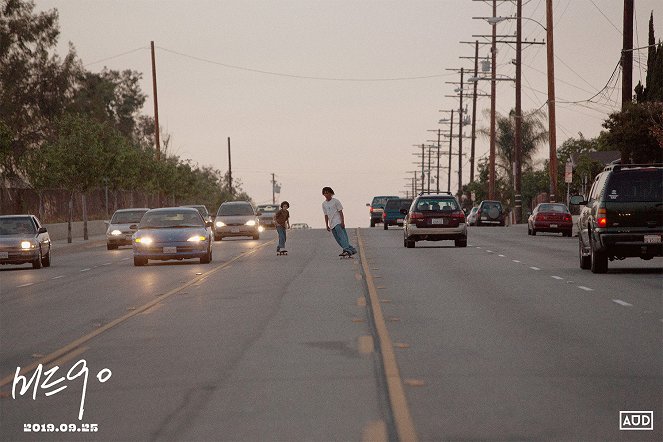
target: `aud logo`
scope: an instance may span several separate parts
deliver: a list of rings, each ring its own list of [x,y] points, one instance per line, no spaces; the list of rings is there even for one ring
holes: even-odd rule
[[[653,430],[653,411],[620,411],[620,430]]]

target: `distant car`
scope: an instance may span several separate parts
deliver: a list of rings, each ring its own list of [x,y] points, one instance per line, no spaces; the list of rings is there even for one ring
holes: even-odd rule
[[[486,225],[497,226],[505,226],[505,211],[500,201],[488,200],[484,200],[479,204],[477,212],[476,226],[482,226]]]
[[[577,225],[579,242],[579,263],[581,269],[590,269],[594,273],[606,273],[608,269],[608,261],[630,257],[639,257],[646,260],[663,255],[663,164],[638,165],[624,164],[613,164],[605,167],[603,172],[597,175],[592,186],[587,201],[581,194],[571,197],[571,204],[582,206]]]
[[[412,201],[409,211],[401,208],[401,214],[406,215],[404,225],[404,247],[415,248],[415,242],[425,240],[430,241],[453,240],[456,247],[467,247],[467,231],[465,215],[461,209],[457,199],[449,193],[431,194],[422,193]]]
[[[195,208],[175,207],[148,210],[143,216],[133,237],[133,257],[135,266],[142,266],[148,263],[148,260],[178,260],[198,258],[201,264],[206,264],[212,262],[212,236],[209,223],[205,222],[199,212]]]
[[[181,207],[187,207],[194,208],[199,211],[199,212],[203,218],[206,223],[210,222],[212,224],[210,228],[211,229],[213,234],[215,233],[215,226],[213,222],[214,220],[212,216],[205,205],[184,205]]]
[[[221,204],[218,210],[215,223],[216,225],[216,237],[217,241],[230,236],[250,236],[256,240],[260,238],[260,223],[255,211],[251,203],[247,201],[234,201],[232,202],[225,202]]]
[[[263,204],[256,206],[256,211],[258,215],[259,221],[261,226],[265,228],[270,227],[275,229],[276,225],[273,217],[279,209],[279,204]]]
[[[382,216],[386,202],[390,199],[398,199],[398,196],[375,196],[370,204],[368,202],[365,206],[369,207],[370,215],[370,227],[374,227],[378,223],[382,223]]]
[[[382,216],[382,221],[384,230],[388,230],[388,226],[394,225],[403,226],[405,216],[401,213],[401,209],[409,209],[413,199],[405,199],[399,198],[397,199],[390,199],[386,202]]]
[[[131,225],[137,225],[140,221],[142,217],[150,208],[129,208],[127,209],[118,209],[110,219],[106,233],[107,241],[107,249],[110,250],[116,249],[120,246],[125,245],[132,245],[132,236],[136,229],[131,229]]]
[[[572,217],[568,208],[565,204],[557,203],[541,203],[535,207],[534,211],[530,215],[528,219],[528,235],[535,235],[539,232],[545,232],[562,233],[562,236],[572,237]]]
[[[291,225],[291,229],[310,229],[309,225],[306,223],[294,223]]]
[[[476,207],[472,207],[470,211],[467,215],[466,219],[469,226],[475,226],[476,224],[478,210],[478,206],[474,206]]]
[[[18,264],[31,263],[34,270],[43,267],[49,267],[51,264],[51,242],[47,230],[34,215],[29,215],[12,215],[0,216],[0,264]]]

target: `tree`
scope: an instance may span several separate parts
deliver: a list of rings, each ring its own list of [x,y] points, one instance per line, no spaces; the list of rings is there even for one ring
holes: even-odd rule
[[[648,48],[646,83],[646,87],[639,82],[635,89],[636,100],[638,103],[649,102],[659,102],[663,101],[663,43],[656,44],[655,38],[653,16],[653,11],[651,12],[649,23]]]
[[[655,127],[661,128],[661,114],[663,114],[663,102],[646,102],[640,103],[627,104],[622,111],[611,114],[603,124],[608,131],[606,138],[607,143],[621,151],[622,163],[647,163],[663,161],[663,149],[655,136]]]

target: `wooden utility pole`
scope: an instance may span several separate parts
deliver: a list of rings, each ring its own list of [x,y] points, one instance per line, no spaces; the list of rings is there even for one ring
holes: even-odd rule
[[[438,194],[440,190],[439,186],[440,178],[440,151],[441,133],[441,129],[438,129],[437,138],[437,158],[436,179],[436,191]]]
[[[228,190],[231,196],[233,195],[232,178],[231,154],[231,152],[230,137],[227,138],[228,152],[228,159],[229,163],[228,176]]]
[[[556,202],[557,176],[556,136],[555,101],[554,70],[553,23],[553,13],[552,0],[546,0],[546,22],[547,40],[546,44],[547,50],[548,90],[549,135],[550,156],[549,161],[550,191],[549,202]]]
[[[517,0],[516,11],[517,18],[516,43],[515,85],[515,127],[514,134],[515,138],[514,153],[514,205],[515,223],[518,224],[522,222],[522,206],[521,183],[522,163],[521,165],[522,153],[522,117],[521,94],[521,62],[522,40],[522,0]]]
[[[154,108],[155,132],[156,161],[160,161],[160,141],[159,124],[158,107],[157,86],[156,67],[155,58],[154,41],[151,41],[151,56],[152,72],[153,86]]]
[[[271,179],[272,187],[272,204],[275,204],[275,188],[276,184],[275,179],[275,175],[276,174],[272,173],[272,181]]]
[[[489,199],[495,199],[495,174],[496,126],[496,35],[496,26],[492,26],[491,62],[491,110],[490,133],[489,162]],[[497,0],[493,0],[492,17],[497,17]]]
[[[463,166],[462,162],[463,156],[462,150],[463,130],[463,113],[464,115],[463,106],[463,98],[464,76],[464,68],[461,68],[460,73],[460,94],[459,123],[459,143],[458,158],[459,156],[458,165],[458,198],[460,202],[462,194],[462,170]]]
[[[451,176],[452,154],[453,129],[454,113],[454,109],[451,110],[450,125],[449,145],[448,160],[448,178],[447,191],[450,192],[451,190]]]
[[[633,87],[632,83],[633,61],[633,34],[634,0],[624,0],[623,27],[623,45],[621,57],[622,71],[622,111],[627,105],[632,102],[632,95]],[[628,152],[622,148],[621,160],[622,164],[630,163],[630,157]]]
[[[474,181],[475,158],[476,126],[476,116],[477,94],[478,81],[473,81],[473,91],[472,124],[471,146],[470,165],[470,176],[469,181],[470,183]],[[478,40],[475,41],[474,74],[474,78],[478,80],[478,62],[479,44]]]

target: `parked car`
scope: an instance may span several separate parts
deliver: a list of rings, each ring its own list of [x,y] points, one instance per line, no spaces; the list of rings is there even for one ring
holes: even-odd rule
[[[408,210],[412,202],[412,199],[405,199],[399,198],[397,199],[390,199],[386,202],[382,216],[382,221],[384,230],[388,230],[388,226],[393,225],[403,226],[404,220],[404,216],[401,212],[401,208]]]
[[[275,214],[279,209],[279,204],[264,204],[256,206],[257,213],[259,220],[260,226],[267,228],[275,228],[276,226],[275,222],[273,218]]]
[[[295,223],[291,225],[291,229],[310,229],[309,225],[306,223]]]
[[[373,227],[378,223],[382,223],[382,216],[386,202],[390,199],[398,199],[398,196],[375,196],[371,203],[367,203],[366,206],[369,207],[370,215],[370,226]]]
[[[581,195],[571,196],[571,204],[582,206],[577,224],[579,243],[579,264],[582,269],[590,269],[594,273],[605,273],[608,269],[608,261],[630,257],[639,257],[646,260],[663,256],[663,165],[614,164],[607,166],[594,180],[587,200]]]
[[[505,211],[500,201],[488,200],[484,200],[479,204],[477,212],[476,226],[490,225],[495,226],[505,226]]]
[[[453,240],[456,247],[467,247],[467,231],[465,215],[455,197],[449,193],[431,194],[422,193],[413,200],[409,210],[401,209],[401,213],[405,215],[404,230],[404,246],[408,248],[414,248],[416,241],[426,240],[430,241]]]
[[[10,215],[0,216],[0,264],[18,264],[31,263],[34,270],[43,267],[49,267],[51,264],[51,242],[47,230],[34,215],[29,215]]]
[[[250,236],[256,240],[260,238],[260,223],[255,211],[251,203],[247,201],[235,201],[231,202],[226,202],[222,203],[218,210],[215,223],[216,225],[216,234],[215,239],[221,240],[225,237],[234,236]]]
[[[562,233],[562,236],[566,236],[571,237],[573,224],[571,214],[568,208],[565,204],[557,203],[541,203],[535,207],[534,211],[528,216],[528,235],[535,235],[539,232],[545,232]]]
[[[470,226],[475,226],[476,224],[478,210],[478,206],[474,206],[476,207],[472,207],[466,217],[467,224]]]
[[[137,226],[133,239],[133,257],[135,266],[142,266],[148,263],[148,260],[178,260],[198,258],[201,264],[206,264],[212,262],[212,238],[210,222],[205,222],[199,212],[195,208],[179,207],[152,209],[146,212]]]
[[[109,221],[106,233],[107,241],[107,249],[110,250],[116,249],[120,246],[125,245],[132,245],[132,236],[135,230],[130,227],[139,223],[142,217],[150,208],[129,208],[127,209],[120,209],[115,212]]]

